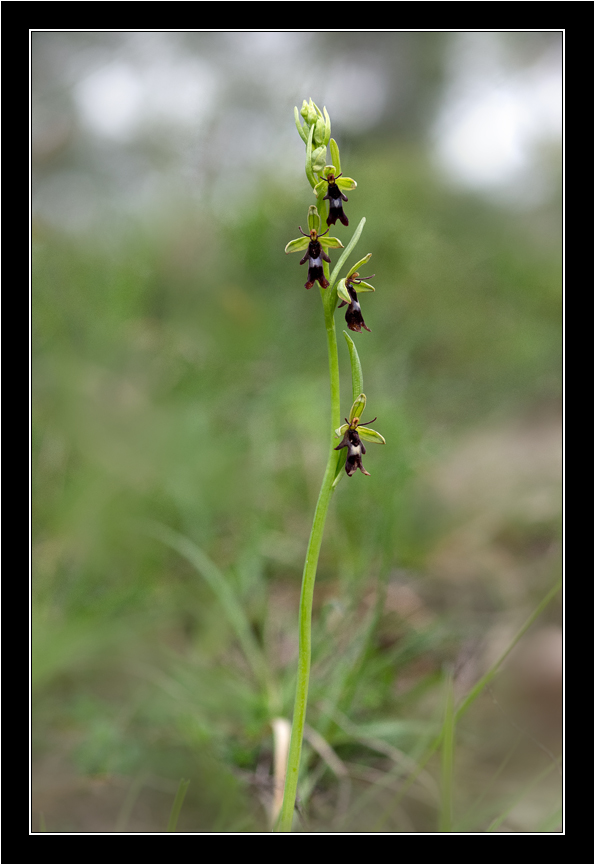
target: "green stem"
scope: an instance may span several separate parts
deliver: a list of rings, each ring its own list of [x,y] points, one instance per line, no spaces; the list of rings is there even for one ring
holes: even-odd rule
[[[291,832],[298,780],[303,737],[306,716],[311,657],[311,626],[314,585],[325,522],[333,490],[333,486],[339,454],[335,449],[334,431],[340,424],[340,392],[338,350],[334,320],[334,313],[336,302],[336,289],[321,290],[325,321],[329,362],[331,401],[331,430],[329,456],[316,507],[304,566],[299,615],[299,648],[296,690],[291,737],[285,782],[283,804],[276,831]]]

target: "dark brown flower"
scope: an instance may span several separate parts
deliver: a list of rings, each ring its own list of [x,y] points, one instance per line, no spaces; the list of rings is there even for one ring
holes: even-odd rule
[[[350,298],[350,302],[345,314],[345,319],[350,330],[358,332],[361,332],[362,327],[369,332],[371,332],[370,328],[365,324],[354,284],[358,284],[362,281],[357,273],[346,278],[345,283],[345,288]],[[342,300],[339,306],[339,308],[347,304],[346,300]],[[365,277],[368,279],[373,277]]]

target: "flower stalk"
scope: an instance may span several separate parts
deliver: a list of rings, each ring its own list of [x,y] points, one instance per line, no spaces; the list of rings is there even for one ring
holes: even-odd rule
[[[303,571],[299,613],[299,653],[293,717],[282,807],[275,831],[291,832],[298,785],[301,755],[307,708],[312,642],[311,623],[315,580],[326,518],[333,492],[343,474],[343,465],[349,478],[358,467],[367,475],[361,463],[361,454],[366,452],[361,440],[384,443],[383,436],[361,423],[361,416],[367,400],[362,391],[361,365],[353,341],[347,336],[351,360],[354,401],[345,425],[341,426],[339,360],[334,315],[339,298],[349,305],[346,318],[349,328],[361,332],[362,325],[366,330],[356,292],[374,290],[356,270],[370,259],[370,253],[353,266],[345,278],[338,283],[341,270],[360,237],[365,221],[361,220],[345,249],[339,238],[327,237],[327,230],[338,221],[346,227],[349,223],[342,204],[348,200],[343,191],[357,188],[354,179],[343,176],[338,145],[330,136],[331,122],[325,107],[322,112],[313,102],[304,100],[301,110],[295,109],[296,128],[306,146],[306,174],[318,202],[310,206],[308,214],[309,235],[300,229],[301,237],[289,242],[285,249],[286,253],[307,250],[300,264],[308,262],[308,279],[305,285],[307,290],[318,282],[322,302],[326,332],[330,383],[330,417],[328,458],[314,514]],[[331,274],[329,249],[344,249]],[[327,145],[330,149],[332,164],[326,165]],[[326,231],[319,232],[324,221],[328,227]],[[337,436],[344,439],[337,447]]]

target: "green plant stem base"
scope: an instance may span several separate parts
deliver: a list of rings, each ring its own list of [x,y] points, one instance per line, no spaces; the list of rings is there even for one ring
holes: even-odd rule
[[[314,586],[319,556],[327,513],[333,491],[339,454],[335,449],[334,432],[331,432],[330,452],[316,507],[304,565],[299,614],[299,649],[297,679],[292,728],[282,808],[276,831],[291,832],[296,797],[303,737],[306,715],[311,657],[311,622]],[[336,302],[336,290],[327,290],[328,294],[322,296],[325,315],[331,389],[331,431],[339,425],[340,416],[339,363],[334,317],[334,310]]]

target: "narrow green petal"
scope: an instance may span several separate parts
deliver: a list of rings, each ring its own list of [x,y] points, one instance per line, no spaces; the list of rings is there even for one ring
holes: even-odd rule
[[[366,406],[366,398],[365,394],[361,393],[354,401],[349,415],[349,419],[350,423],[355,417],[361,418]]]
[[[386,444],[384,437],[376,431],[368,427],[362,426],[358,426],[357,431],[361,439],[367,442],[374,443],[382,444]]]
[[[319,240],[322,245],[327,248],[343,248],[343,245],[339,239],[334,237],[320,237]]]
[[[307,248],[309,244],[309,237],[301,237],[291,241],[286,245],[285,250],[285,254],[301,251]]]

